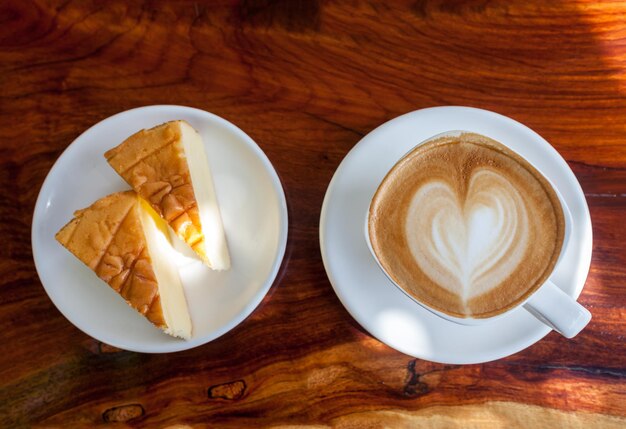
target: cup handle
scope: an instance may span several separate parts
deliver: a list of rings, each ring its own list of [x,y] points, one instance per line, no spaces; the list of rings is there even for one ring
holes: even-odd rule
[[[567,338],[573,338],[588,324],[591,319],[591,313],[584,307],[564,292],[552,282],[548,281],[522,306],[539,320]]]

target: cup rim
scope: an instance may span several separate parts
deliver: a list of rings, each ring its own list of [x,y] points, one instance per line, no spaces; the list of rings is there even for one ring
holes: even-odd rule
[[[369,218],[374,197],[390,171],[418,147],[435,139],[448,136],[457,137],[466,133],[478,134],[486,137],[490,137],[473,131],[456,129],[439,133],[425,139],[413,146],[392,165],[378,185],[368,204],[365,215],[364,232],[366,244],[372,257],[381,271],[395,287],[417,304],[434,314],[446,320],[462,325],[471,326],[482,325],[493,322],[506,316],[523,306],[550,282],[554,283],[552,278],[569,246],[573,225],[572,215],[564,198],[550,179],[533,163],[513,149],[503,141],[495,140],[506,148],[522,158],[538,171],[545,180],[549,183],[560,202],[564,217],[564,234],[557,260],[549,275],[544,282],[524,299],[516,305],[501,313],[486,318],[475,318],[471,317],[463,318],[453,316],[431,307],[427,304],[423,303],[407,292],[404,288],[397,284],[381,264],[372,246],[369,231]]]

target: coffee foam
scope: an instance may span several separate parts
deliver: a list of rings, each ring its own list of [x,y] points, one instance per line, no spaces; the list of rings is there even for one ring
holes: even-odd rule
[[[438,138],[417,147],[397,164],[384,179],[372,201],[368,226],[372,247],[381,264],[396,283],[416,299],[442,312],[459,317],[488,317],[504,312],[522,301],[546,280],[556,263],[563,240],[564,218],[558,198],[549,183],[526,161],[498,142],[476,134],[464,133],[459,136]]]

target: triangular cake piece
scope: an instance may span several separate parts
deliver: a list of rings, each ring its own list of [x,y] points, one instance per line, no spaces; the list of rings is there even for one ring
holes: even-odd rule
[[[230,259],[220,213],[207,158],[201,136],[185,121],[177,120],[135,133],[118,146],[106,152],[105,156],[108,162],[141,197],[148,201],[157,213],[168,223],[175,233],[193,249],[208,266],[216,270],[227,270],[230,266]]]
[[[89,207],[75,212],[74,218],[56,234],[56,239],[73,254],[91,269],[125,299],[128,304],[169,335],[189,339],[191,335],[191,324],[183,289],[176,266],[172,264],[169,252],[172,251],[167,234],[167,226],[154,210],[133,191],[114,193],[98,200]]]

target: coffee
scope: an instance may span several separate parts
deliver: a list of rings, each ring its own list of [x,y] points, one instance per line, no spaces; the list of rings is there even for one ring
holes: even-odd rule
[[[373,251],[385,271],[404,291],[429,307],[455,317],[487,318],[500,314],[521,303],[547,280],[557,261],[563,241],[565,225],[563,211],[556,193],[544,177],[524,159],[495,140],[474,133],[462,133],[435,138],[415,148],[392,168],[379,187],[371,203],[368,220],[368,232]]]

